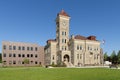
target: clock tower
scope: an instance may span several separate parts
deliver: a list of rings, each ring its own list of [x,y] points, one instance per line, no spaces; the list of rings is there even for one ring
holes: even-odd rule
[[[58,52],[59,50],[62,51],[67,51],[68,49],[69,35],[69,25],[70,17],[63,9],[61,12],[57,14],[56,23],[56,34],[57,48]]]
[[[72,67],[79,66],[77,67],[83,66],[87,66],[87,65],[89,66],[98,65],[104,62],[100,62],[102,61],[102,54],[100,46],[100,42],[97,40],[96,40],[95,36],[92,36],[86,37],[78,35],[74,36],[71,36],[71,38],[69,38],[69,29],[70,17],[64,10],[60,10],[62,11],[58,13],[55,22],[56,20],[56,39],[51,39],[47,40],[47,44],[44,49],[45,55],[44,53],[45,63],[46,65],[57,64],[55,65],[61,66]]]

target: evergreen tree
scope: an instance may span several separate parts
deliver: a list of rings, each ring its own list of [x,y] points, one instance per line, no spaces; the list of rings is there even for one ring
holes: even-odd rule
[[[118,62],[120,65],[120,49],[117,54]]]
[[[110,57],[111,59],[113,64],[117,64],[117,60],[118,62],[117,57],[117,56],[115,51],[113,51]]]
[[[108,61],[108,56],[106,51],[104,54],[104,61]]]

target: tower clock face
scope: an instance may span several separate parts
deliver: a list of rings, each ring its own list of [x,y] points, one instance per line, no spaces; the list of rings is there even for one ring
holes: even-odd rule
[[[66,21],[62,21],[62,25],[65,26],[67,25],[67,22]]]

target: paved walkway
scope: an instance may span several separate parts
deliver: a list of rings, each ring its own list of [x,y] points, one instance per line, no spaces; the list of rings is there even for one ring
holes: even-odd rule
[[[109,66],[82,66],[80,67],[67,67],[70,68],[109,68]]]

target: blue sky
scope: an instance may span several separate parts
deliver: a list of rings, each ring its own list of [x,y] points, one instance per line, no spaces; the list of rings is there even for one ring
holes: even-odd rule
[[[70,34],[74,34],[75,35],[79,34],[85,36],[94,35],[98,38],[97,39],[102,41],[103,39],[105,40],[105,44],[100,46],[103,48],[104,48],[104,52],[108,52],[109,54],[114,50],[116,50],[116,53],[119,49],[120,50],[120,24],[120,0],[0,0],[0,53],[1,51],[1,44],[3,40],[8,41],[24,42],[28,42],[37,43],[43,46],[45,45],[47,40],[53,38],[55,38],[56,35],[55,34],[56,27],[55,26],[55,20],[57,13],[61,11],[63,9],[71,16],[70,27]]]

